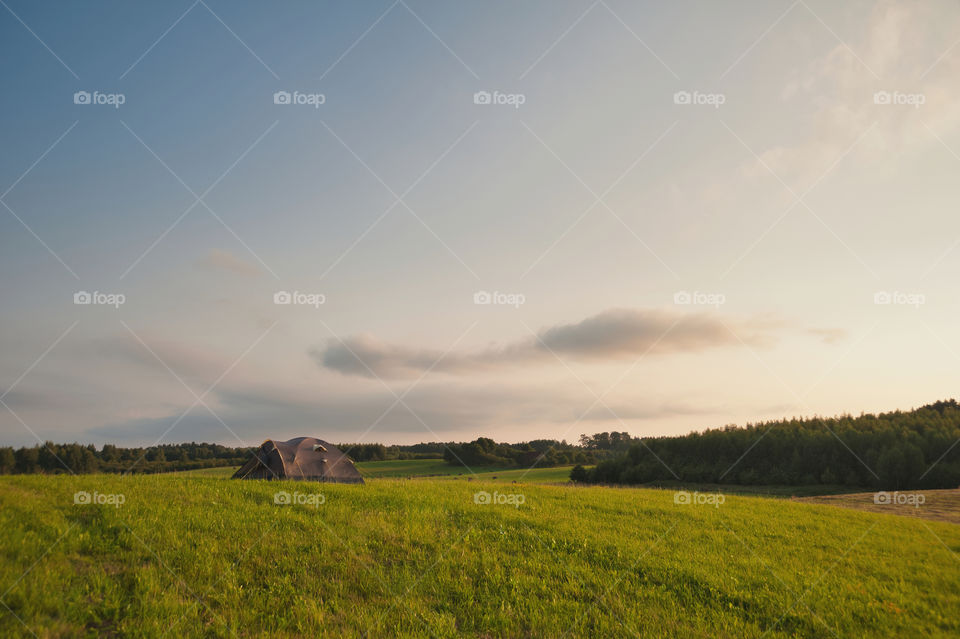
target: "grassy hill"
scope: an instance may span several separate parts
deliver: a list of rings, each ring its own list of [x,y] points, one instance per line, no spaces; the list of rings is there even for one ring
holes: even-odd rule
[[[769,637],[956,636],[960,630],[960,527],[945,523],[766,498],[727,496],[722,505],[675,504],[673,491],[429,479],[414,481],[371,480],[365,487],[291,482],[245,482],[172,475],[13,476],[0,479],[0,574],[1,600],[0,637],[129,636],[133,637],[306,636],[522,637],[591,636]],[[76,491],[106,495],[123,495],[123,505],[74,504]],[[477,504],[476,492],[523,495],[506,503]],[[293,505],[275,505],[276,491],[289,492]]]

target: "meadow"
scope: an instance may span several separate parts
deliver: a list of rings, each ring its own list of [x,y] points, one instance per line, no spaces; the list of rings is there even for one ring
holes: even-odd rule
[[[724,496],[722,503],[675,504],[674,491],[511,482],[373,479],[363,486],[288,482],[232,481],[216,476],[171,474],[163,475],[11,476],[0,478],[0,588],[0,637],[251,637],[266,634],[281,637],[573,637],[592,636],[691,637],[956,636],[960,631],[960,529],[952,524],[754,496]]]

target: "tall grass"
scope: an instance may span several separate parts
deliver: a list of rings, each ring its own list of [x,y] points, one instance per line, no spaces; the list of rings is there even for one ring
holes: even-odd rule
[[[249,637],[257,636],[484,637],[693,637],[958,636],[960,621],[960,528],[953,525],[765,498],[728,496],[720,506],[675,504],[671,491],[434,480],[369,482],[366,486],[325,485],[302,482],[232,481],[203,477],[94,475],[77,477],[14,476],[0,479],[0,593],[0,636]],[[123,505],[74,504],[76,491],[123,496]],[[277,491],[290,495],[288,505],[275,504]]]

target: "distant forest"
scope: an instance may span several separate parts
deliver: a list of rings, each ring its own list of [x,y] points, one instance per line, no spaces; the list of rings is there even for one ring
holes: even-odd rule
[[[553,440],[538,440],[527,443],[514,445],[497,443],[492,439],[481,437],[469,443],[461,444],[452,444],[444,450],[444,459],[447,463],[455,466],[470,467],[492,466],[515,467],[547,466],[594,463],[593,456],[578,447],[571,446],[566,443]]]
[[[226,466],[239,466],[248,459],[253,449],[249,448],[232,448],[216,444],[200,443],[169,444],[145,448],[141,447],[127,448],[106,444],[99,449],[92,445],[70,444],[56,444],[50,441],[35,446],[19,448],[0,447],[0,474],[65,473],[153,473]]]
[[[453,466],[474,467],[492,466],[525,468],[580,464],[591,465],[618,452],[625,452],[633,442],[639,442],[627,432],[599,433],[591,436],[582,435],[578,444],[571,444],[563,440],[542,439],[516,444],[498,443],[491,439],[482,437],[468,443],[450,443],[443,448],[443,459]]]
[[[586,483],[637,484],[665,481],[752,485],[836,485],[889,490],[960,487],[960,409],[955,399],[933,403],[912,411],[829,418],[793,419],[708,430],[677,437],[647,438],[632,444],[625,453],[600,462],[592,470],[577,466],[571,474],[573,480]]]

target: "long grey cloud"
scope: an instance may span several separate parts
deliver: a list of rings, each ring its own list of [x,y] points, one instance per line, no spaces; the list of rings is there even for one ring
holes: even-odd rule
[[[596,360],[635,357],[647,352],[654,354],[701,352],[710,349],[744,343],[755,347],[765,347],[775,341],[777,331],[784,323],[769,319],[722,318],[714,312],[689,313],[660,309],[610,309],[575,323],[557,325],[541,329],[539,333],[501,346],[473,352],[449,352],[387,343],[369,335],[361,335],[329,339],[325,347],[312,350],[309,354],[324,367],[348,375],[390,378],[415,376],[427,370],[457,374],[466,374],[499,368],[530,365],[552,359],[556,356]]]

